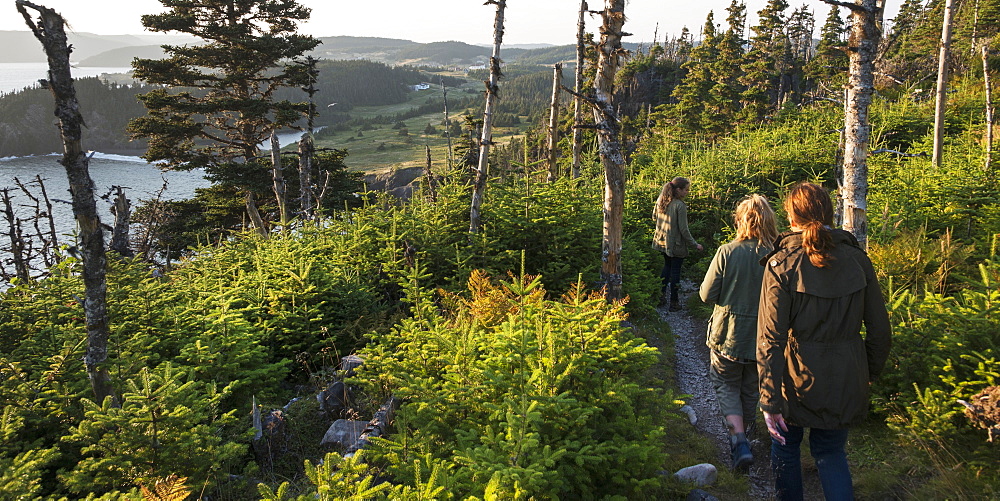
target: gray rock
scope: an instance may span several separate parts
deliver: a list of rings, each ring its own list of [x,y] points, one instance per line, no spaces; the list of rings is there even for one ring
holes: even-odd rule
[[[355,444],[368,423],[365,421],[338,419],[329,427],[321,442],[320,446],[332,446],[347,449]]]
[[[698,420],[696,412],[690,405],[684,405],[678,410],[687,415],[691,425],[696,425]]]
[[[322,411],[332,418],[339,418],[343,412],[351,406],[353,402],[353,392],[351,388],[342,382],[338,381],[333,383],[317,395],[317,400]]]
[[[718,474],[716,467],[708,462],[684,468],[674,473],[674,477],[683,482],[692,483],[700,487],[708,486],[712,485],[716,482]]]
[[[695,489],[690,491],[686,498],[686,501],[720,501],[715,497],[706,491],[699,489]]]
[[[349,356],[342,357],[340,361],[340,369],[345,372],[347,376],[352,376],[355,369],[363,365],[363,360],[360,356],[356,355],[347,355]]]

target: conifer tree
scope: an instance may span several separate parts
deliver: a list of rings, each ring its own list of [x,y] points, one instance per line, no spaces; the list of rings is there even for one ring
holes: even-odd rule
[[[710,91],[710,97],[704,118],[710,122],[702,124],[707,130],[720,131],[731,126],[736,120],[740,104],[739,98],[743,89],[739,81],[742,75],[743,38],[746,16],[745,4],[733,0],[727,10],[729,14],[727,20],[729,27],[718,39],[716,58],[710,69],[714,84]]]
[[[788,8],[786,0],[769,0],[765,8],[758,12],[759,23],[751,28],[754,34],[750,41],[750,49],[746,55],[744,67],[746,72],[742,83],[747,87],[742,96],[743,118],[750,121],[759,121],[777,101],[780,75],[777,60],[783,56],[785,40],[783,12]]]
[[[805,73],[808,78],[825,82],[840,75],[840,81],[845,77],[848,61],[845,44],[843,38],[846,28],[839,12],[839,6],[833,5],[830,10],[824,24],[821,29],[821,35],[816,51],[816,56],[807,63]]]
[[[704,130],[706,125],[711,125],[711,109],[705,105],[711,100],[711,91],[715,84],[713,80],[712,67],[716,62],[718,54],[716,27],[714,21],[714,13],[710,10],[704,26],[702,42],[691,51],[691,59],[681,65],[687,72],[680,85],[676,87],[672,96],[678,100],[674,109],[679,122],[684,126],[692,130]]]
[[[320,44],[318,39],[296,33],[296,24],[309,18],[310,10],[294,0],[160,0],[167,12],[142,16],[143,26],[154,32],[177,32],[193,35],[205,41],[202,45],[164,45],[166,59],[136,59],[133,63],[136,78],[163,87],[139,96],[149,113],[128,125],[132,136],[150,140],[146,160],[165,162],[170,168],[187,169],[200,167],[242,170],[260,168],[250,162],[258,156],[260,143],[273,131],[291,125],[308,112],[308,104],[276,100],[274,94],[279,88],[304,84],[303,73],[291,60]]]

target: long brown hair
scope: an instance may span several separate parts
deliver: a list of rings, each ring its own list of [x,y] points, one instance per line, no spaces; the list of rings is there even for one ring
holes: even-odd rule
[[[778,234],[775,213],[764,196],[757,194],[752,194],[743,199],[737,206],[734,215],[734,222],[736,226],[736,234],[735,241],[758,239],[759,245],[771,250]]]
[[[831,231],[833,220],[833,211],[832,202],[828,193],[824,188],[813,183],[804,182],[798,184],[792,188],[784,203],[784,207],[787,213],[791,224],[802,229],[802,237],[803,247],[813,265],[817,267],[824,267],[828,265],[832,258],[828,252],[834,247]]]
[[[676,194],[677,191],[685,188],[690,184],[689,180],[683,177],[676,177],[664,185],[658,198],[656,206],[659,213],[665,213],[669,204],[677,197]]]

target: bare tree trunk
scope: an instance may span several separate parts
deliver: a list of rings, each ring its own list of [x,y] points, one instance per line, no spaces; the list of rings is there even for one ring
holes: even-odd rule
[[[447,95],[447,87],[444,83],[442,77],[441,82],[443,98],[443,108],[445,129],[445,133],[447,141],[447,149],[448,172],[450,173],[453,168],[454,163],[453,158],[453,150],[451,134],[451,125],[448,108]]]
[[[313,139],[312,134],[308,133],[302,136],[298,143],[299,157],[300,206],[303,219],[311,219],[313,215],[313,197],[311,173],[312,173],[312,160],[314,149]]]
[[[494,109],[496,104],[498,91],[498,81],[501,75],[500,66],[500,51],[504,30],[504,13],[506,6],[506,0],[489,0],[485,3],[496,5],[496,13],[494,27],[494,45],[492,55],[490,59],[490,73],[489,80],[485,81],[486,87],[486,100],[482,133],[479,143],[480,147],[478,165],[476,169],[470,214],[470,233],[478,233],[480,226],[480,210],[485,191],[488,172],[488,160],[490,147],[492,143],[492,129]]]
[[[601,277],[607,288],[606,293],[609,302],[624,298],[621,261],[625,183],[624,172],[624,157],[621,150],[620,134],[621,126],[612,101],[614,93],[614,81],[623,51],[621,44],[622,37],[628,35],[622,31],[625,20],[624,10],[625,0],[606,0],[606,7],[602,13],[601,41],[598,47],[598,60],[595,80],[594,111],[600,156],[605,175],[604,212]]]
[[[934,142],[932,158],[932,165],[940,168],[943,144],[943,134],[947,96],[948,62],[950,52],[952,25],[951,21],[954,8],[954,0],[946,0],[944,10],[938,72],[934,133]]]
[[[278,206],[280,222],[283,229],[289,220],[288,209],[286,201],[286,186],[283,173],[283,167],[281,158],[280,145],[276,132],[272,131],[270,137],[273,184],[273,188]]]
[[[559,107],[559,94],[561,89],[562,73],[562,67],[561,63],[554,64],[552,94],[550,108],[548,147],[548,173],[547,182],[553,182],[558,176],[558,147],[559,133],[558,129]]]
[[[432,170],[432,160],[430,146],[425,146],[426,154],[426,162],[424,170],[424,175],[428,193],[432,202],[436,202],[437,201],[435,185]]]
[[[987,175],[987,179],[992,181],[991,170],[991,161],[993,138],[993,126],[994,110],[992,102],[992,92],[988,60],[989,50],[987,44],[982,44],[981,51],[984,75],[985,101],[986,134],[985,141],[985,161],[984,170]]]
[[[309,73],[309,85],[303,89],[309,96],[309,110],[307,118],[307,129],[298,142],[299,156],[299,174],[300,202],[301,218],[310,220],[313,216],[313,193],[311,176],[312,172],[312,160],[315,149],[314,138],[314,119],[316,115],[314,96],[318,91],[315,87],[315,83],[318,77],[318,71],[316,67],[317,59],[307,55],[304,63]]]
[[[584,43],[585,33],[585,14],[588,10],[588,6],[586,0],[581,0],[577,30],[577,46],[574,90],[577,95],[574,99],[574,118],[573,141],[572,150],[573,154],[572,163],[572,176],[574,179],[579,178],[580,174],[582,145],[582,129],[580,128],[582,121],[582,102],[579,96],[582,92],[584,68],[584,63],[585,47]]]
[[[844,172],[840,196],[843,213],[843,228],[855,236],[864,249],[867,245],[867,215],[868,171],[867,160],[871,129],[868,114],[874,90],[874,62],[880,39],[880,33],[877,27],[881,18],[881,9],[877,6],[878,0],[856,0],[853,4],[824,0],[828,4],[847,6],[851,11],[851,31],[848,43],[849,68],[845,122]]]
[[[2,200],[4,217],[8,224],[8,238],[10,242],[9,252],[11,253],[13,262],[15,269],[15,277],[22,282],[27,282],[30,278],[28,266],[28,259],[25,253],[25,246],[20,223],[13,210],[12,198],[9,189],[5,188],[0,191],[0,200]]]
[[[50,80],[44,84],[52,93],[56,102],[55,114],[58,118],[64,152],[61,162],[67,173],[75,219],[78,225],[80,242],[79,249],[82,255],[85,292],[84,310],[88,339],[88,345],[84,360],[96,401],[103,402],[107,397],[116,400],[107,367],[107,344],[110,332],[107,315],[106,292],[106,262],[103,231],[98,214],[89,171],[89,158],[81,145],[81,128],[83,123],[70,70],[70,49],[64,28],[65,20],[52,9],[34,4],[26,0],[16,0],[16,7],[35,36],[41,43],[47,56]],[[26,8],[38,11],[37,23],[33,22]]]
[[[130,247],[129,237],[130,213],[130,201],[126,198],[123,187],[115,186],[113,188],[116,192],[114,205],[112,207],[112,212],[115,218],[111,242],[109,248],[123,257],[134,258],[134,254]]]
[[[40,196],[35,196],[28,187],[15,176],[14,181],[24,195],[32,201],[35,213],[32,219],[32,223],[35,230],[34,234],[41,243],[41,248],[38,252],[46,269],[50,268],[60,261],[60,255],[57,251],[58,247],[58,240],[55,228],[52,203],[48,196],[42,178],[37,174],[35,179],[27,184],[35,184],[39,186]],[[43,230],[42,226],[44,220],[48,226]],[[29,268],[32,257],[29,255]]]
[[[252,191],[247,191],[245,202],[248,216],[249,215],[252,224],[260,236],[266,238],[268,237],[269,232],[267,227],[260,215],[259,211],[257,207],[255,197]]]

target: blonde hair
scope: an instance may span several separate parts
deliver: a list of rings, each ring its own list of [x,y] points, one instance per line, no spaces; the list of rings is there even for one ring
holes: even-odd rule
[[[656,206],[658,212],[662,214],[666,212],[668,205],[677,197],[676,192],[689,186],[690,182],[689,180],[683,177],[676,177],[664,185],[658,198]]]
[[[771,250],[778,235],[775,213],[764,196],[757,194],[751,194],[745,198],[737,205],[734,215],[734,223],[736,227],[736,236],[734,241],[757,239],[760,245]]]
[[[785,201],[784,206],[792,225],[802,228],[802,244],[812,264],[817,267],[826,267],[832,259],[829,252],[834,246],[832,235],[833,208],[831,199],[827,191],[820,186],[812,183],[802,182],[793,187]]]

